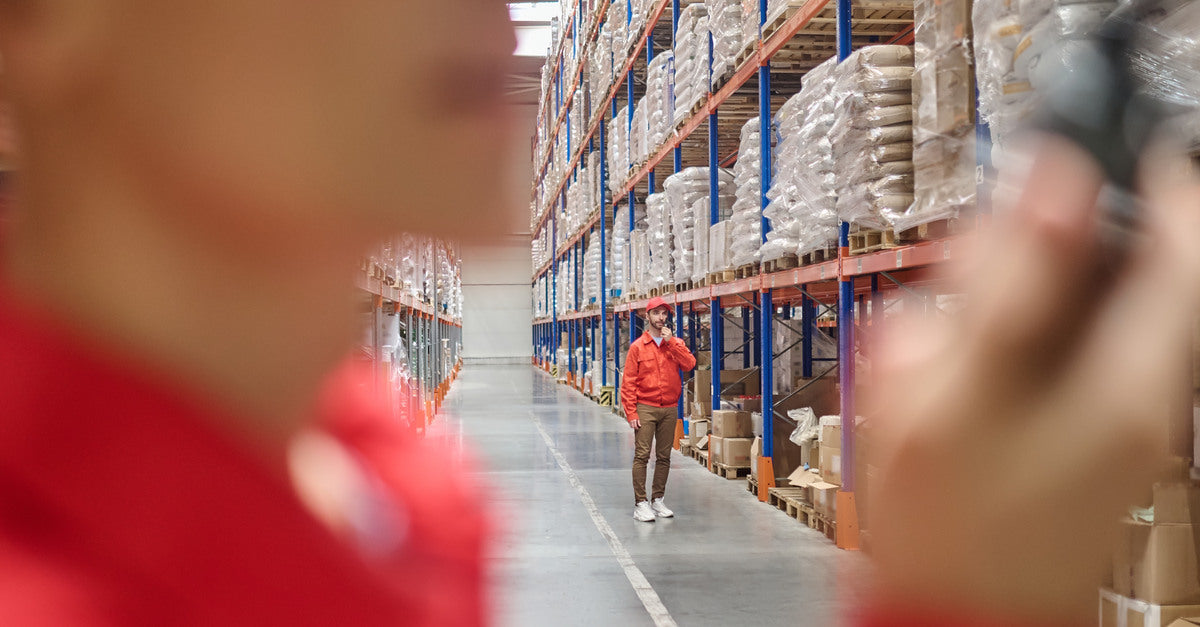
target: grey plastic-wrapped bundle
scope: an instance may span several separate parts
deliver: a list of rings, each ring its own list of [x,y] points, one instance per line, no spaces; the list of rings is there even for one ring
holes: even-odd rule
[[[1147,85],[1152,95],[1178,108],[1172,130],[1188,144],[1194,154],[1200,151],[1200,5],[1194,2],[1186,2],[1173,7],[1160,17],[1149,16],[1142,21],[1147,27],[1144,33],[1144,46],[1132,61],[1133,70]]]
[[[686,120],[690,112],[707,98],[709,89],[709,18],[706,7],[702,4],[698,3],[687,6],[681,13],[674,52],[675,66],[675,104],[674,123],[679,124]]]
[[[648,196],[646,200],[648,229],[646,235],[649,252],[648,283],[646,288],[657,288],[674,283],[673,242],[669,202],[665,193],[656,193]]]
[[[648,69],[647,91],[648,121],[649,131],[647,157],[666,141],[674,128],[674,55],[670,50],[657,54]]]
[[[840,219],[861,227],[880,229],[890,228],[889,215],[906,211],[912,200],[911,178],[889,178],[892,169],[912,171],[912,104],[913,51],[909,46],[884,45],[861,48],[839,65],[834,90],[838,101],[833,133],[833,154],[838,183],[837,213]]]
[[[761,145],[759,124],[747,124],[742,127],[740,139],[738,160],[733,168],[736,182],[736,197],[731,216],[731,249],[732,265],[737,266],[757,263],[760,259],[760,251],[762,244],[762,226]]]
[[[712,67],[713,89],[717,89],[719,80],[734,70],[737,55],[741,52],[743,45],[743,26],[742,13],[743,9],[741,0],[705,0],[704,2],[709,18],[709,24],[713,45]]]
[[[886,215],[897,231],[938,220],[952,218],[974,205],[976,193],[975,104],[970,41],[965,35],[970,18],[970,0],[916,0],[914,7],[915,29],[913,102],[913,124],[914,204],[903,211]]]

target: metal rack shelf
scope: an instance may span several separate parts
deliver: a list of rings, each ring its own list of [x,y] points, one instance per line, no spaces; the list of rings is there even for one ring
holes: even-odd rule
[[[717,205],[717,169],[737,161],[741,126],[757,116],[763,124],[760,136],[769,138],[772,115],[789,96],[799,91],[802,75],[830,57],[845,59],[854,48],[874,43],[911,44],[914,36],[912,0],[805,0],[790,1],[786,12],[767,21],[767,0],[759,1],[760,37],[737,56],[741,63],[714,84],[706,99],[645,160],[617,173],[607,171],[606,121],[616,115],[618,100],[632,104],[638,94],[634,73],[647,71],[657,41],[675,40],[682,1],[658,0],[651,9],[651,15],[577,144],[568,147],[563,179],[543,187],[555,155],[551,148],[537,165],[532,194],[545,191],[546,206],[533,222],[535,238],[548,234],[555,248],[533,272],[533,284],[546,286],[550,312],[559,312],[556,284],[562,264],[570,264],[578,276],[587,242],[599,236],[602,259],[599,303],[582,303],[578,290],[566,313],[552,313],[533,322],[536,363],[601,402],[614,402],[626,340],[640,335],[640,316],[649,296],[614,298],[607,288],[607,228],[613,207],[660,190],[661,181],[685,165],[710,167],[710,206]],[[761,266],[735,280],[675,291],[666,285],[661,296],[675,311],[677,334],[696,350],[704,344],[714,347],[711,362],[713,410],[721,407],[721,370],[740,354],[743,367],[760,369],[762,406],[778,416],[774,395],[775,327],[801,328],[804,377],[814,376],[814,338],[827,331],[838,343],[837,373],[842,415],[854,415],[856,329],[870,327],[875,316],[883,314],[885,297],[923,298],[928,309],[931,294],[940,286],[938,266],[951,258],[963,240],[952,237],[893,246],[859,255],[850,255],[849,226],[843,223],[837,254],[823,262],[767,273]],[[566,194],[591,151],[600,152],[600,208],[563,238],[559,218],[566,205]],[[843,429],[843,487],[853,510],[854,474],[854,428]],[[765,466],[760,499],[773,484],[774,420],[764,420],[762,454]],[[551,140],[570,124],[569,108],[588,65],[580,62],[566,106],[556,111]],[[581,44],[590,51],[610,3],[628,0],[606,0]],[[762,164],[763,209],[771,183],[771,145],[764,142]],[[726,327],[742,328],[742,345],[730,349],[725,337]],[[839,546],[853,548],[857,534],[838,532]],[[614,176],[623,182],[611,196],[608,181]],[[559,363],[558,350],[566,348],[565,363]],[[593,360],[601,369],[593,384]],[[764,236],[771,228],[764,218]]]

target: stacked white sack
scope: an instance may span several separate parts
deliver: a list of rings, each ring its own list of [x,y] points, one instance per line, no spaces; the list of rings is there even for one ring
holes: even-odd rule
[[[834,89],[838,102],[832,140],[838,181],[837,211],[840,219],[860,227],[884,230],[891,226],[884,214],[904,212],[913,202],[912,123],[912,87],[913,59],[911,46],[882,45],[865,47],[853,53],[837,68],[837,82]]]
[[[776,178],[769,193],[770,198],[787,204],[797,225],[797,256],[836,246],[838,231],[833,150],[830,134],[835,118],[836,97],[833,92],[836,58],[831,58],[810,71],[804,78],[801,91],[784,105],[777,114],[780,136],[775,165]]]
[[[688,168],[668,177],[663,184],[671,215],[674,244],[673,260],[675,269],[673,282],[679,284],[696,278],[696,254],[699,238],[707,239],[708,228],[697,230],[697,211],[702,209],[706,226],[708,215],[708,200],[710,192],[710,169],[705,168]],[[733,178],[725,169],[718,172],[719,181],[718,187],[723,203],[727,206],[732,204],[733,192]],[[707,241],[703,249],[707,250]],[[700,207],[701,200],[705,201]]]
[[[687,6],[681,13],[674,52],[675,66],[675,102],[674,123],[678,125],[687,119],[690,111],[706,99],[709,91],[709,19],[705,5],[697,3]]]
[[[743,9],[741,0],[705,0],[705,5],[709,18],[709,26],[713,42],[712,75],[713,81],[712,88],[716,90],[718,80],[735,69],[737,55],[741,52],[743,43],[742,24],[742,13]]]
[[[650,256],[649,261],[647,290],[662,287],[673,282],[674,273],[673,262],[673,242],[668,198],[664,192],[649,195],[646,202],[647,210],[648,229],[646,234]]]
[[[748,123],[742,129],[739,147],[738,160],[733,168],[736,184],[736,199],[732,209],[730,232],[731,263],[734,267],[759,263],[762,241],[761,134],[757,123],[752,125]]]

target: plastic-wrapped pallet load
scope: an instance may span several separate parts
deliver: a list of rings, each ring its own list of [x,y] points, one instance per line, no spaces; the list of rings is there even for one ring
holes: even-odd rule
[[[913,59],[911,46],[882,45],[865,47],[855,52],[838,66],[835,93],[839,99],[832,140],[838,181],[837,211],[840,219],[860,227],[883,229],[891,227],[886,216],[904,212],[913,202],[912,126],[912,89]]]
[[[706,279],[709,272],[710,261],[709,256],[709,227],[711,219],[709,209],[710,204],[706,196],[697,200],[691,208],[692,221],[693,259],[690,277],[693,282],[697,284]]]
[[[636,102],[632,124],[629,134],[630,165],[635,166],[645,162],[649,155],[649,134],[647,97],[643,96]]]
[[[672,175],[665,180],[664,187],[670,212],[674,242],[673,258],[675,270],[672,282],[677,284],[695,279],[696,269],[695,257],[697,246],[697,233],[703,233],[707,239],[708,202],[710,191],[709,167],[699,168],[688,168]],[[724,206],[731,206],[733,198],[733,183],[731,175],[725,170],[720,170],[719,192]],[[704,217],[703,230],[697,231],[697,211],[701,211]],[[707,251],[707,241],[704,247]]]
[[[701,3],[688,5],[681,13],[677,35],[678,39],[674,49],[675,69],[675,107],[674,122],[677,126],[686,120],[693,109],[706,99],[709,91],[709,18],[706,7]]]
[[[647,239],[649,250],[649,261],[647,290],[661,287],[674,282],[673,240],[669,202],[665,193],[656,193],[648,196],[646,201],[648,226]]]
[[[735,70],[736,58],[742,49],[743,41],[742,25],[743,9],[741,0],[705,0],[705,5],[709,19],[709,26],[713,43],[712,71],[713,89],[718,88],[718,80]]]
[[[647,124],[649,129],[647,157],[666,141],[673,129],[674,113],[674,55],[670,50],[657,54],[649,66],[647,86],[647,99],[648,115]]]
[[[648,279],[649,265],[649,250],[647,240],[647,231],[642,229],[636,229],[629,233],[629,261],[628,266],[629,270],[626,282],[631,295],[642,295],[648,293],[650,287]]]
[[[623,107],[609,123],[609,133],[608,154],[609,190],[615,194],[620,192],[628,180],[629,163],[628,107]]]
[[[789,255],[796,255],[799,244],[799,224],[792,209],[792,198],[783,191],[775,192],[776,183],[768,193],[769,205],[762,210],[762,215],[769,219],[771,227],[760,249],[761,260],[766,261],[777,260]],[[748,121],[742,130],[742,142],[739,154],[753,149],[747,144],[751,137],[760,138],[760,118],[756,117]],[[759,146],[758,160],[761,165],[761,146]],[[781,108],[786,117],[789,112]],[[794,164],[788,164],[789,168],[798,166]],[[753,132],[759,130],[759,135]]]
[[[897,212],[889,218],[897,231],[938,220],[956,217],[959,211],[974,206],[976,193],[975,98],[971,48],[971,0],[916,0],[914,7],[915,30],[913,92],[914,99],[913,124],[914,204],[904,212]]]
[[[584,261],[584,281],[582,302],[585,306],[600,303],[600,277],[601,255],[600,239],[598,233],[592,236],[586,250]]]
[[[758,125],[746,124],[742,129],[738,160],[734,167],[734,174],[736,182],[736,198],[730,219],[730,235],[731,263],[734,268],[759,262],[762,243],[761,133]]]
[[[769,194],[773,201],[776,194],[789,206],[797,226],[798,256],[837,246],[838,228],[835,164],[830,136],[836,113],[836,97],[833,90],[837,65],[836,58],[830,58],[805,75],[801,91],[781,108],[779,113],[780,141],[776,154],[777,179]]]
[[[1133,71],[1147,83],[1153,95],[1177,109],[1172,131],[1188,146],[1193,155],[1200,154],[1200,5],[1194,2],[1178,2],[1162,15],[1144,19],[1147,29],[1144,47],[1132,60]]]

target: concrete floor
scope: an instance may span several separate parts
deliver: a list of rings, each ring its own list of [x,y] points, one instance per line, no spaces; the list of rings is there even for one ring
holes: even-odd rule
[[[494,495],[491,503],[504,528],[492,564],[499,626],[582,625],[838,625],[856,595],[849,591],[860,585],[867,564],[860,554],[839,551],[825,537],[751,497],[742,481],[725,481],[675,451],[666,501],[677,517],[644,524],[632,519],[631,463],[633,451],[632,432],[622,419],[531,366],[476,366],[466,368],[447,400],[441,427],[456,441],[466,441],[481,462],[484,479]]]

